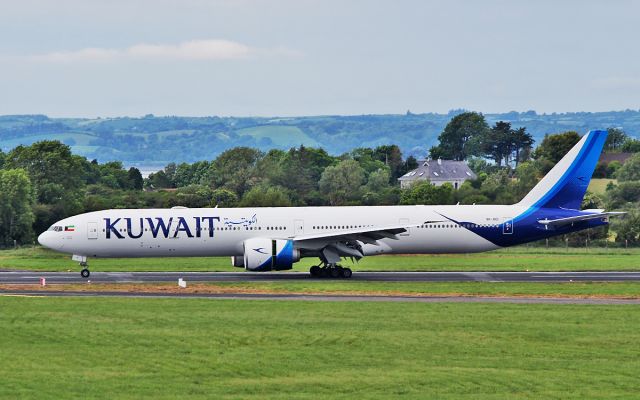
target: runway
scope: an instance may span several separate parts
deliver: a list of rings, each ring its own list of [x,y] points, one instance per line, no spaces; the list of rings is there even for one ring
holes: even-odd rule
[[[491,296],[411,296],[357,295],[294,294],[267,294],[233,293],[217,294],[193,293],[140,292],[136,293],[127,292],[89,291],[0,291],[0,297],[113,297],[136,298],[190,298],[226,300],[261,300],[294,301],[350,302],[362,301],[367,302],[396,302],[429,303],[455,302],[460,303],[505,303],[528,304],[577,304],[600,305],[640,305],[640,299],[592,298],[564,297],[539,297]]]
[[[98,283],[129,283],[172,282],[182,278],[188,282],[239,282],[262,281],[284,281],[288,280],[301,281],[325,281],[325,279],[311,277],[308,272],[268,272],[264,273],[242,272],[203,272],[199,273],[189,272],[92,272],[89,279],[82,278],[78,272],[0,271],[0,284],[37,284],[42,276],[48,284],[63,283],[85,283],[89,280]],[[624,272],[620,271],[602,272],[591,272],[580,271],[576,272],[355,272],[349,281],[414,282],[564,282],[589,281],[640,281],[640,272]]]

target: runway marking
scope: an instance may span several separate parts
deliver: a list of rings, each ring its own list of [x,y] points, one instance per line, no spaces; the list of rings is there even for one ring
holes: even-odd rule
[[[480,282],[501,282],[502,280],[496,278],[489,273],[473,272],[475,273],[469,273],[466,275],[472,279],[472,280]]]
[[[267,272],[261,273],[231,272],[94,272],[90,278],[81,278],[79,273],[63,272],[11,271],[13,272],[0,272],[0,283],[6,284],[35,283],[42,277],[46,278],[48,283],[84,283],[88,281],[110,283],[170,282],[180,277],[188,281],[197,282],[275,282],[292,281],[319,282],[325,280],[312,278],[307,272]],[[432,272],[410,271],[394,272],[386,271],[372,272],[360,271],[354,273],[352,280],[358,282],[478,282],[566,282],[570,280],[579,281],[621,281],[636,282],[640,281],[640,271],[535,271],[531,272],[519,271],[436,271]]]

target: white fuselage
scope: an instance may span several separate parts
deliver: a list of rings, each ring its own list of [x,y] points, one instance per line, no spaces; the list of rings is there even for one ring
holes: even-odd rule
[[[459,205],[425,206],[410,206],[261,208],[226,208],[121,209],[90,212],[62,220],[39,237],[40,243],[58,251],[89,257],[157,257],[180,256],[242,256],[243,242],[249,238],[294,239],[309,235],[329,233],[339,233],[360,228],[400,225],[410,226],[406,232],[397,235],[397,239],[380,239],[376,245],[362,243],[364,255],[404,253],[409,254],[481,252],[498,248],[496,244],[457,224],[453,220],[470,222],[494,230],[496,234],[512,235],[514,230],[503,232],[505,222],[511,220],[524,210],[520,206],[482,205]]]

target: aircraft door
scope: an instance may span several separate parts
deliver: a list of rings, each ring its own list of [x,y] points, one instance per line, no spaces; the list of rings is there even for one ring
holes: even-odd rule
[[[302,235],[304,232],[304,221],[302,220],[295,220],[294,223],[294,229],[295,235]]]
[[[88,222],[87,227],[87,231],[88,239],[97,239],[98,237],[98,226],[97,222]]]
[[[514,228],[513,220],[509,218],[505,218],[503,224],[503,234],[507,235],[508,234],[513,234]]]

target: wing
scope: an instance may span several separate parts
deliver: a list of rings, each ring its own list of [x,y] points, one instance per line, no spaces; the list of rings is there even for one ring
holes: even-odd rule
[[[539,220],[538,222],[544,225],[557,227],[558,226],[562,226],[572,224],[577,222],[590,220],[604,218],[609,218],[609,216],[622,215],[627,213],[623,212],[599,212],[597,213],[589,214],[585,214],[571,217],[549,220],[550,219]]]
[[[362,244],[380,245],[379,240],[384,239],[399,240],[397,235],[405,232],[410,228],[417,225],[398,224],[400,225],[374,226],[313,234],[299,235],[290,237],[294,242],[296,248],[315,253],[324,258],[328,263],[336,263],[340,261],[341,257],[352,257],[358,259],[364,257],[362,249]],[[445,221],[425,221],[421,223],[444,222]]]

